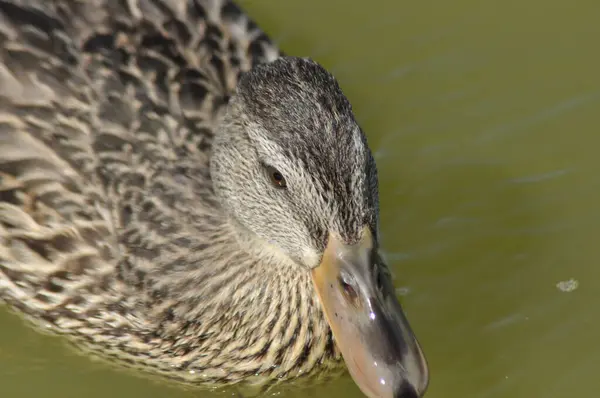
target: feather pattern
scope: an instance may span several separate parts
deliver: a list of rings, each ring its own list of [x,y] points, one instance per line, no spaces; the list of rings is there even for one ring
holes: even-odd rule
[[[56,333],[68,335],[80,345],[126,364],[193,384],[264,383],[340,366],[341,360],[312,289],[309,275],[282,266],[275,271],[236,248],[235,232],[227,222],[213,191],[209,167],[210,150],[215,130],[242,73],[259,64],[275,60],[282,54],[263,32],[230,0],[0,0],[0,299],[30,319]]]

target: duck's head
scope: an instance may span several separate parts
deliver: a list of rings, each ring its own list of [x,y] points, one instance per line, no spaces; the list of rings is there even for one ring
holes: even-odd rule
[[[369,397],[422,397],[428,382],[428,369],[422,352],[397,300],[389,273],[378,252],[378,183],[376,166],[363,133],[354,118],[350,104],[332,75],[316,63],[307,59],[284,57],[274,62],[257,67],[242,77],[216,138],[211,163],[211,173],[217,194],[232,218],[248,233],[260,238],[261,250],[298,265],[298,272],[309,273],[336,341],[352,376],[363,392]]]

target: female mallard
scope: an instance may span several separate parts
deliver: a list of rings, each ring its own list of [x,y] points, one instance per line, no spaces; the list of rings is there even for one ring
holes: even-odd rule
[[[428,380],[426,362],[396,299],[387,269],[378,254],[378,185],[375,163],[349,103],[332,76],[311,60],[282,56],[262,31],[228,0],[0,0],[0,298],[20,313],[108,357],[189,382],[201,384],[266,383],[320,372],[340,363],[342,355],[356,383],[369,397],[421,397]]]

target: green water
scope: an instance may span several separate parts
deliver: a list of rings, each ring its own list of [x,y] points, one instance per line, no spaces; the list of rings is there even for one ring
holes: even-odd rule
[[[529,398],[596,397],[600,388],[600,343],[600,241],[600,2],[595,0],[564,2],[554,0],[452,1],[249,0],[240,2],[287,53],[316,58],[338,77],[377,156],[381,187],[383,243],[404,295],[405,309],[430,361],[431,383],[427,398]],[[163,397],[184,398],[211,395],[176,388],[119,371],[68,350],[60,339],[48,337],[26,328],[19,319],[2,311],[0,315],[0,396],[9,398],[34,397]],[[348,377],[308,392],[308,396],[361,397]],[[578,288],[568,293],[557,288],[557,282],[577,280]]]

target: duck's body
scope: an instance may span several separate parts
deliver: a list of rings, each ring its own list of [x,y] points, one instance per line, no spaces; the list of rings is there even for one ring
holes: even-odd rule
[[[280,57],[278,49],[232,2],[223,0],[68,0],[0,0],[0,300],[56,333],[65,334],[103,355],[192,383],[213,384],[278,381],[337,367],[342,363],[309,273],[301,268],[304,260],[316,267],[321,254],[306,249],[297,257],[284,245],[301,241],[276,241],[290,231],[278,230],[271,219],[261,220],[263,211],[247,214],[238,208],[250,200],[253,191],[234,192],[245,170],[228,151],[240,138],[220,132],[243,123],[249,127],[259,123],[235,105],[226,119],[229,99],[236,89],[241,73]],[[296,60],[248,79],[238,102],[274,129],[285,130],[284,118],[307,116],[272,111],[279,100],[300,109],[312,97],[323,103],[333,119],[314,112],[310,129],[344,127],[351,111],[338,86],[322,68]],[[372,162],[360,130],[358,135],[324,140],[323,156],[350,153],[344,148],[355,145],[360,164]],[[340,214],[360,216],[375,229],[377,209],[376,194],[357,209],[334,203]],[[310,154],[303,162],[320,161],[317,136],[299,143],[290,135],[289,144]],[[357,230],[339,227],[337,232],[351,243]],[[300,95],[286,99],[286,93],[304,87],[315,96]],[[213,137],[225,137],[215,153]],[[285,148],[285,133],[273,141]],[[355,121],[348,119],[348,131],[355,131]],[[230,184],[227,166],[238,181]],[[342,159],[338,166],[351,177]],[[357,184],[364,180],[358,177],[347,181]],[[270,82],[282,81],[280,86],[269,87]]]

